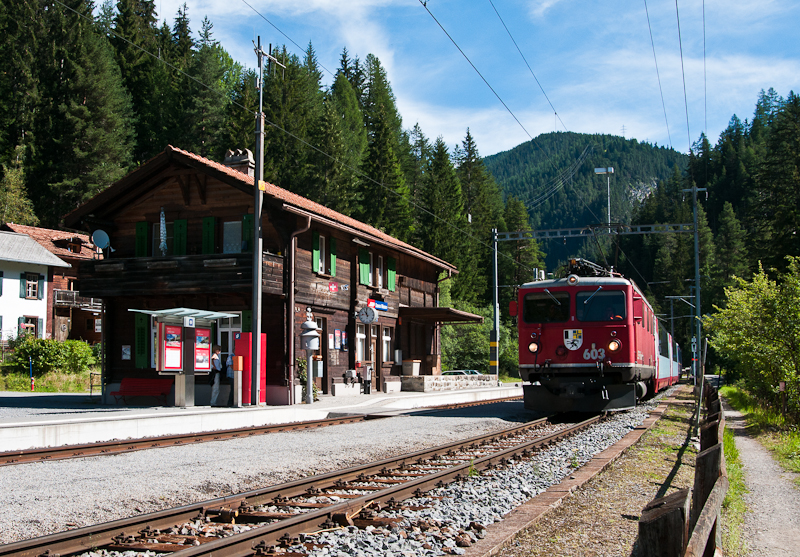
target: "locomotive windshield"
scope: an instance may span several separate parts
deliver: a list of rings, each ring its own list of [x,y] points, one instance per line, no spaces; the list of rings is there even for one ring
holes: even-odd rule
[[[578,292],[576,296],[576,313],[578,321],[621,321],[626,319],[626,312],[625,293],[621,291],[608,291],[598,290],[596,291],[586,291]]]
[[[542,292],[527,294],[524,299],[523,318],[526,323],[536,323],[567,322],[570,316],[570,297],[568,292]]]

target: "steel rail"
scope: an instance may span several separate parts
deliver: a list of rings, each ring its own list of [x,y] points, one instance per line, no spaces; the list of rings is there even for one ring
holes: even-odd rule
[[[298,479],[285,483],[160,511],[66,531],[0,546],[0,557],[14,556],[37,557],[49,550],[51,554],[68,555],[111,543],[116,536],[138,530],[146,526],[156,529],[166,528],[192,519],[210,509],[226,508],[245,502],[252,505],[258,505],[278,497],[292,497],[304,494],[312,487],[323,485],[332,486],[336,480],[356,479],[362,474],[373,474],[388,466],[413,460],[431,458],[439,454],[474,444],[498,439],[530,429],[538,428],[547,422],[546,418],[537,420],[495,432],[484,434],[438,446],[322,474]]]
[[[253,506],[269,502],[279,497],[288,498],[306,495],[312,487],[318,489],[334,489],[337,481],[358,480],[363,475],[385,472],[388,466],[404,466],[409,461],[435,458],[442,453],[468,447],[477,443],[497,442],[511,436],[543,425],[548,420],[542,419],[503,430],[345,469],[234,495],[82,528],[0,546],[0,557],[10,556],[37,557],[45,553],[65,555],[75,554],[111,544],[115,537],[144,529],[164,529],[205,516],[205,512],[235,508],[245,503]],[[470,468],[479,469],[521,453],[535,446],[551,443],[568,435],[576,429],[586,427],[600,418],[595,417],[569,429],[534,439],[474,460],[397,485],[323,508],[305,513],[237,535],[206,542],[197,548],[178,551],[174,555],[194,555],[186,552],[205,548],[212,552],[216,549],[226,555],[250,554],[254,545],[275,543],[282,535],[316,530],[319,523],[339,514],[352,515],[373,502],[383,503],[395,498],[405,498],[422,490],[467,474]]]
[[[202,442],[241,438],[257,435],[322,427],[360,422],[366,420],[384,418],[380,412],[370,414],[345,416],[315,420],[220,430],[205,432],[150,437],[102,442],[0,452],[0,466],[21,464],[35,462],[117,454],[149,449],[185,445]],[[426,411],[436,411],[518,400],[523,397],[509,397],[505,398],[465,403],[450,404],[428,408]]]

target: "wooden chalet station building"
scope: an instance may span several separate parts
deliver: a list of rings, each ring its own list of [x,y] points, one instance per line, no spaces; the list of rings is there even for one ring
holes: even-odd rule
[[[155,379],[168,375],[190,378],[184,388],[197,390],[189,395],[190,404],[208,404],[207,381],[209,344],[221,345],[223,362],[237,340],[250,333],[253,313],[253,265],[254,163],[251,152],[229,151],[221,164],[168,145],[165,150],[66,216],[65,224],[107,240],[103,258],[82,262],[78,271],[80,295],[103,299],[104,339],[103,386],[104,402],[113,402],[111,395],[126,378]],[[453,265],[358,221],[267,182],[262,207],[263,252],[260,321],[263,340],[260,402],[272,405],[302,403],[297,391],[297,362],[306,358],[299,339],[310,311],[320,334],[320,348],[313,356],[314,382],[323,393],[336,394],[336,389],[353,383],[353,371],[370,369],[373,392],[399,390],[404,367],[407,374],[435,375],[441,372],[439,324],[481,322],[481,317],[438,305],[440,275],[457,273]],[[179,371],[169,371],[168,341],[159,325],[175,315],[197,316],[199,324],[183,322],[198,329],[183,329],[188,346],[178,360]],[[184,396],[175,392],[171,401],[183,406]]]

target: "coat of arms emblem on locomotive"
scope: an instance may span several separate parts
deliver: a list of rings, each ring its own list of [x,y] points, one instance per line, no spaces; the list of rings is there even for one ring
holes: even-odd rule
[[[583,338],[582,329],[565,329],[564,332],[564,343],[567,348],[572,351],[577,350],[581,347],[583,342]]]

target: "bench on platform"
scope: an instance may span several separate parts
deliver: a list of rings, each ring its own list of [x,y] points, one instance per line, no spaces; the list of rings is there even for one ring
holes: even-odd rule
[[[117,403],[121,397],[127,403],[126,397],[149,396],[155,397],[163,401],[165,406],[167,397],[171,391],[173,383],[173,378],[122,378],[119,390],[109,393],[114,396]]]

